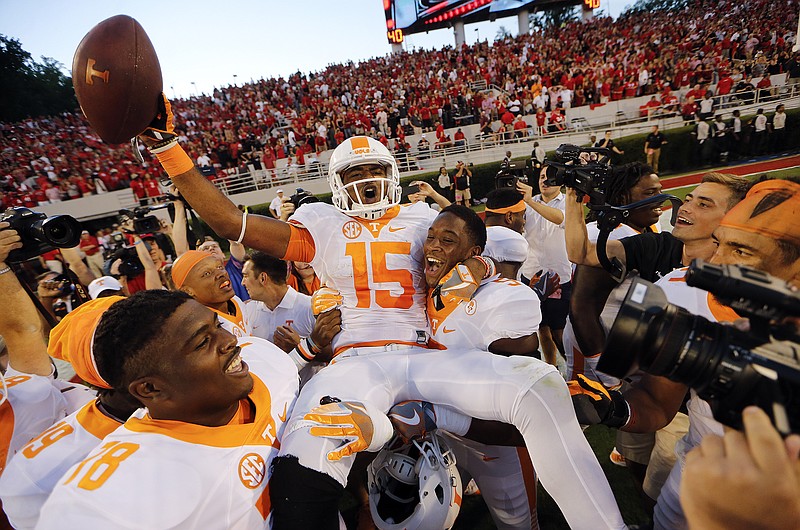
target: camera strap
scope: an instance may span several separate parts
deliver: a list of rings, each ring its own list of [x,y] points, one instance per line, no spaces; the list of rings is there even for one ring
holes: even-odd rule
[[[674,227],[677,217],[678,209],[683,202],[677,197],[670,194],[659,194],[652,197],[623,206],[614,206],[606,204],[597,206],[590,204],[589,208],[598,211],[597,222],[599,233],[596,243],[596,248],[598,260],[602,266],[612,277],[616,281],[620,283],[625,279],[627,272],[626,265],[617,258],[609,259],[606,249],[609,235],[615,228],[629,217],[631,212],[644,207],[662,203],[668,199],[672,205],[672,210],[670,223]]]
[[[85,286],[80,281],[75,273],[69,267],[69,263],[64,262],[64,274],[75,288],[75,294],[78,300],[78,305],[91,301],[91,298]]]

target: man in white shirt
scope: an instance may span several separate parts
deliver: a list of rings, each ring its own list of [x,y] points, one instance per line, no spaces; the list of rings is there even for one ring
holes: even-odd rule
[[[776,112],[772,119],[773,132],[772,137],[772,151],[780,151],[785,147],[786,124],[786,120],[787,116],[785,112],[785,107],[783,104],[779,104],[776,109]]]
[[[274,218],[279,219],[281,211],[281,206],[283,202],[284,195],[284,191],[280,188],[276,190],[276,197],[270,202],[269,209]]]
[[[754,154],[761,154],[765,151],[767,136],[767,119],[762,108],[758,108],[755,119],[753,120],[754,130],[754,136],[753,134],[751,153]]]

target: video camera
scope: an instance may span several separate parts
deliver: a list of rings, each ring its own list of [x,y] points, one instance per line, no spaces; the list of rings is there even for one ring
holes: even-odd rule
[[[611,156],[611,151],[605,148],[585,148],[569,144],[562,144],[555,150],[555,159],[545,161],[546,181],[547,186],[566,186],[590,197],[590,204],[601,205],[605,204],[606,190],[612,171],[610,160]]]
[[[315,196],[311,193],[307,191],[302,188],[296,188],[296,192],[289,197],[289,201],[293,204],[296,210],[302,205],[311,203],[320,202],[320,199]]]
[[[164,209],[169,207],[168,203],[158,205],[137,207],[132,210],[126,209],[119,210],[119,214],[123,222],[128,220],[133,221],[133,232],[140,235],[144,234],[155,233],[161,230],[160,220],[155,216],[147,214],[155,210]]]
[[[529,175],[531,175],[531,169],[523,162],[508,161],[502,164],[500,169],[495,177],[495,189],[508,188],[516,189],[518,181],[528,184],[529,180]]]
[[[741,412],[748,405],[758,405],[770,415],[777,429],[784,435],[800,432],[800,341],[797,328],[785,322],[787,318],[800,316],[800,298],[786,283],[760,271],[741,266],[708,264],[696,259],[687,271],[686,284],[712,293],[718,302],[728,306],[750,321],[750,332],[744,332],[733,326],[712,322],[668,302],[662,290],[649,282],[636,278],[630,287],[624,302],[608,336],[605,350],[598,363],[598,370],[622,379],[640,369],[650,374],[665,377],[693,388],[699,397],[709,402],[717,421],[741,430]]]
[[[20,236],[23,247],[10,252],[7,259],[9,263],[19,263],[40,255],[56,248],[69,248],[77,246],[80,242],[80,237],[82,229],[80,223],[70,215],[56,215],[48,218],[45,214],[33,211],[23,207],[13,207],[6,210],[0,216],[0,222],[6,222],[10,224],[10,229],[16,230]]]

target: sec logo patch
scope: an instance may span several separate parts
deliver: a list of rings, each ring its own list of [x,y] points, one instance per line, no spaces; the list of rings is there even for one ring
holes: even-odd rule
[[[238,469],[239,477],[243,485],[249,489],[255,489],[261,484],[264,479],[266,472],[264,459],[258,453],[248,453],[240,460]]]
[[[354,239],[358,238],[361,233],[362,229],[361,224],[355,221],[349,221],[342,226],[342,232],[345,237],[349,239]]]
[[[467,315],[474,315],[477,310],[477,304],[476,300],[470,300],[468,304],[465,307],[465,311]]]

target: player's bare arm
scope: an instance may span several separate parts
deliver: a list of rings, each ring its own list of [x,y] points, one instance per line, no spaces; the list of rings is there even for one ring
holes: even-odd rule
[[[0,223],[0,297],[3,301],[3,309],[0,313],[0,331],[6,342],[9,353],[9,364],[18,372],[47,376],[53,372],[43,335],[41,320],[34,305],[20,284],[15,274],[5,262],[11,251],[22,247],[21,238],[15,230],[8,229],[9,223]]]
[[[489,351],[495,354],[507,356],[515,355],[530,356],[538,349],[538,339],[536,333],[522,337],[512,338],[504,338],[496,340],[489,345]]]
[[[646,374],[622,394],[630,406],[631,416],[623,430],[630,432],[639,432],[644,433],[655,432],[669,424],[675,417],[688,391],[688,387],[682,384],[671,381],[667,378]]]
[[[203,176],[178,143],[174,131],[172,110],[168,100],[163,96],[163,104],[158,115],[146,130],[139,137],[159,160],[181,194],[218,235],[233,241],[239,241],[250,247],[280,258],[285,255],[291,232],[289,225],[281,221],[254,214],[243,214],[228,198]]]
[[[574,189],[566,188],[565,236],[568,256],[572,263],[594,267],[601,267],[597,254],[597,245],[589,240],[584,215],[583,205],[577,201],[577,195]],[[610,259],[616,257],[622,262],[626,263],[626,252],[621,242],[617,240],[609,240],[606,245],[606,253]]]

